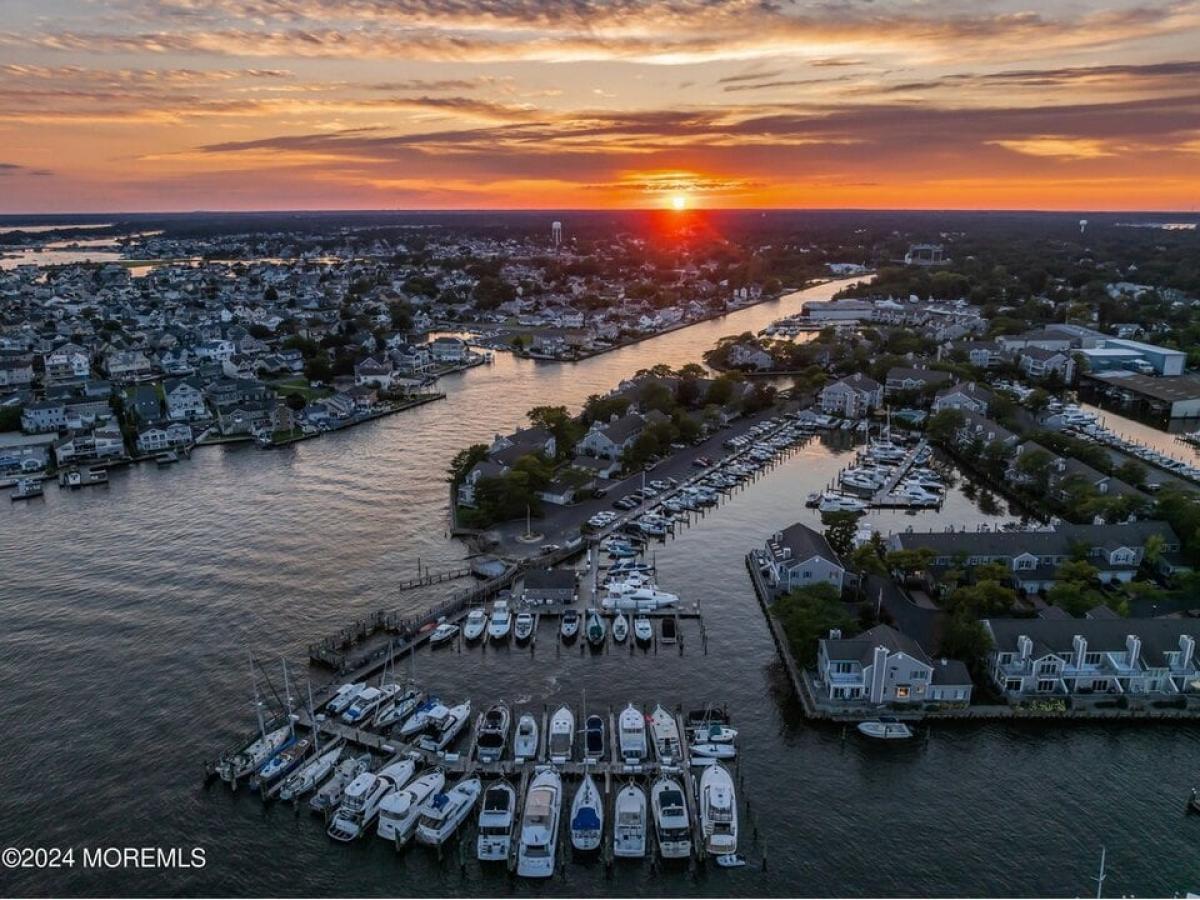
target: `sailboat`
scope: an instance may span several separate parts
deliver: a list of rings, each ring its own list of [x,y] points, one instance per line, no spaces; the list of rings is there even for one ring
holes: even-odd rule
[[[279,792],[280,799],[285,801],[297,799],[320,784],[333,770],[338,763],[344,750],[343,746],[339,744],[323,752],[317,751],[317,755],[300,769],[288,777],[281,786]]]
[[[623,643],[627,638],[629,631],[629,623],[624,613],[618,612],[612,624],[612,630],[613,640],[618,643]]]
[[[615,857],[639,858],[644,856],[646,851],[647,817],[647,804],[645,792],[638,784],[631,782],[618,793],[614,806],[614,830],[613,853]]]
[[[263,711],[264,704],[260,695],[252,655],[250,661],[255,708],[259,726],[259,737],[239,751],[221,760],[216,767],[217,774],[225,781],[232,783],[254,772],[289,741],[293,738],[292,722],[268,733]]]
[[[603,833],[603,799],[591,774],[587,772],[572,801],[570,828],[572,845],[576,850],[589,851],[597,849],[600,845]]]
[[[593,609],[588,612],[587,622],[585,632],[588,642],[594,646],[597,646],[603,643],[607,630],[604,622],[595,609]]]
[[[727,769],[718,763],[707,768],[701,777],[699,792],[699,812],[706,851],[717,856],[735,854],[737,849],[738,819],[733,779]]]

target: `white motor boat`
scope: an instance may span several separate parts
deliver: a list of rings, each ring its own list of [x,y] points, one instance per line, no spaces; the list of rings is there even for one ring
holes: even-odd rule
[[[515,760],[519,762],[533,759],[538,754],[539,734],[539,727],[535,716],[529,713],[524,713],[519,719],[513,741],[513,753]]]
[[[724,760],[736,758],[737,752],[735,746],[730,743],[702,743],[698,744],[692,744],[689,748],[691,755],[702,758]]]
[[[651,789],[651,804],[661,858],[666,859],[688,858],[691,854],[691,839],[689,819],[683,789],[677,780],[664,776],[656,780]]]
[[[511,630],[512,616],[506,600],[497,599],[494,604],[487,628],[489,638],[496,641],[502,641],[507,639]]]
[[[563,763],[571,761],[575,732],[575,721],[573,713],[569,707],[563,706],[556,711],[550,721],[548,740],[548,752],[550,761],[556,763]]]
[[[858,723],[857,730],[864,735],[876,739],[891,740],[912,738],[913,730],[907,725],[892,718],[882,717],[876,720],[871,720]]]
[[[217,767],[217,773],[224,780],[231,783],[241,778],[252,774],[294,737],[290,724],[262,735],[240,751],[221,761]]]
[[[341,715],[342,721],[348,725],[363,726],[368,722],[373,714],[385,700],[389,698],[387,693],[381,688],[369,686],[359,693],[352,703]],[[387,687],[395,689],[394,684]]]
[[[681,745],[678,727],[675,717],[658,704],[649,718],[650,730],[654,745],[656,755],[660,763],[667,765],[678,762],[681,756]]]
[[[580,617],[578,612],[572,609],[564,610],[561,618],[560,629],[561,637],[565,640],[570,640],[576,637],[578,633],[580,625]]]
[[[356,777],[346,790],[341,804],[327,829],[327,834],[335,840],[346,842],[354,840],[366,832],[379,813],[381,803],[388,794],[402,787],[413,775],[415,768],[414,760],[405,758],[390,764],[378,773],[365,772]]]
[[[463,632],[464,638],[468,641],[475,641],[481,638],[485,632],[487,627],[487,617],[485,611],[481,608],[477,607],[470,610],[464,623],[463,628]]]
[[[572,800],[570,828],[572,846],[577,850],[590,851],[599,848],[603,833],[603,799],[591,774],[586,773]]]
[[[864,501],[854,498],[837,495],[826,495],[818,505],[818,510],[823,513],[845,512],[862,513],[868,509],[868,504]]]
[[[437,719],[430,722],[418,743],[421,749],[431,752],[444,751],[458,736],[463,730],[469,721],[471,713],[471,702],[467,700],[460,704],[448,709],[444,715]]]
[[[628,620],[623,613],[619,612],[612,622],[612,632],[613,640],[618,643],[623,643],[627,638],[629,631],[629,625]]]
[[[403,788],[386,795],[380,806],[377,834],[399,847],[407,843],[415,831],[422,806],[434,795],[443,790],[445,783],[444,773],[439,769],[424,774],[413,780]]]
[[[643,612],[651,612],[676,605],[680,602],[677,595],[648,586],[629,589],[614,590],[612,585],[601,600],[601,606],[606,609],[622,611]]]
[[[477,835],[477,858],[482,861],[507,861],[510,850],[516,813],[516,791],[507,780],[500,780],[488,786],[483,795],[483,800],[478,820]]]
[[[309,801],[310,809],[315,812],[322,813],[339,807],[347,787],[359,776],[368,771],[371,763],[371,757],[368,753],[355,757],[342,760],[337,766],[333,774],[317,791]]]
[[[405,719],[399,730],[402,737],[407,737],[417,734],[425,729],[432,719],[443,717],[449,709],[436,697],[430,697],[418,704],[409,717]]]
[[[329,714],[339,715],[347,709],[358,695],[362,691],[368,686],[364,682],[349,684],[344,684],[338,688],[334,695],[325,706]]]
[[[431,846],[440,846],[448,840],[469,815],[482,792],[482,781],[477,777],[465,777],[447,792],[434,794],[422,807],[415,834],[417,842]]]
[[[402,722],[414,714],[425,698],[424,692],[412,687],[398,690],[393,701],[382,706],[375,718],[374,726],[381,729],[385,729]]]
[[[709,722],[691,728],[693,742],[698,743],[732,743],[736,740],[738,732],[734,729],[716,722]]]
[[[334,769],[341,757],[344,748],[340,744],[316,756],[284,781],[280,788],[278,796],[284,801],[297,799],[320,784]]]
[[[615,857],[634,858],[644,857],[646,852],[647,820],[647,802],[644,790],[636,784],[631,782],[618,793],[614,805],[614,834],[613,853]]]
[[[637,616],[634,620],[633,627],[635,638],[639,643],[650,643],[653,638],[653,625],[649,618],[642,616]]]
[[[511,715],[507,706],[501,702],[488,708],[481,716],[478,724],[475,743],[477,758],[484,763],[498,762],[502,757],[507,742],[511,721]]]
[[[705,770],[700,780],[699,795],[699,813],[702,833],[707,853],[717,856],[737,853],[738,819],[733,779],[727,769],[719,764],[714,764]]]
[[[560,775],[550,767],[540,767],[528,787],[522,816],[517,859],[517,874],[522,877],[533,878],[549,878],[554,874],[557,843],[562,802],[562,784]]]
[[[648,754],[648,750],[645,718],[640,710],[636,708],[633,704],[629,704],[620,714],[618,722],[620,753],[626,764],[637,764],[643,761]]]
[[[523,642],[529,640],[533,633],[535,621],[533,614],[527,611],[524,611],[517,614],[514,626],[514,637],[519,642]]]
[[[448,642],[454,638],[461,629],[457,624],[446,622],[443,616],[438,623],[436,627],[431,634],[429,640],[431,646],[437,646]]]

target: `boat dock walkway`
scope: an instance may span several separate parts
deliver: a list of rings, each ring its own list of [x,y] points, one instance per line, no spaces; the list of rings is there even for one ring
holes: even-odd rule
[[[897,487],[913,468],[918,455],[927,450],[927,441],[923,439],[908,451],[904,459],[885,483],[883,487],[870,498],[870,505],[875,508],[885,509],[910,508],[923,508],[927,506],[912,498],[899,495],[895,493]]]

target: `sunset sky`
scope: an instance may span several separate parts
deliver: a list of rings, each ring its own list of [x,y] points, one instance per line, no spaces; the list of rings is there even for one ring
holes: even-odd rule
[[[1109,209],[1193,210],[1200,206],[1200,0],[1057,2],[917,0],[314,0],[4,0],[0,22],[0,212],[250,209],[667,207],[685,197],[688,206]]]

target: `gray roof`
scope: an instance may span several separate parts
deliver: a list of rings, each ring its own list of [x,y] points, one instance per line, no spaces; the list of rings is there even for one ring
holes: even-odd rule
[[[1142,657],[1152,664],[1163,664],[1163,654],[1178,650],[1180,636],[1200,637],[1200,621],[1161,618],[1045,619],[1015,619],[999,618],[982,620],[994,639],[996,648],[1002,652],[1018,652],[1017,642],[1020,636],[1027,636],[1033,641],[1035,658],[1051,653],[1070,655],[1073,651],[1072,641],[1077,634],[1087,639],[1089,652],[1125,651],[1127,637],[1134,634],[1142,641]]]
[[[940,658],[931,663],[933,670],[932,683],[939,685],[973,685],[969,672],[965,664],[959,660]]]
[[[881,624],[873,627],[850,639],[823,639],[826,655],[830,660],[857,661],[865,666],[872,663],[875,647],[884,646],[892,653],[901,652],[926,664],[930,664],[930,658],[916,640],[890,626]]]
[[[1121,546],[1142,547],[1150,535],[1161,534],[1169,548],[1178,546],[1180,541],[1168,523],[1159,521],[1141,521],[1133,523],[1094,525],[1086,524],[1061,524],[1053,531],[1010,532],[1006,531],[974,532],[900,532],[893,537],[902,549],[928,548],[941,557],[959,554],[1017,557],[1023,553],[1070,556],[1074,543],[1081,542],[1091,547],[1114,548]]]
[[[573,570],[566,569],[534,569],[526,573],[524,579],[524,589],[529,590],[567,590],[574,591],[576,584],[576,576]]]
[[[779,547],[791,549],[791,559],[800,562],[819,556],[837,565],[841,565],[840,559],[823,535],[810,527],[801,523],[796,523],[781,532],[778,543]]]

